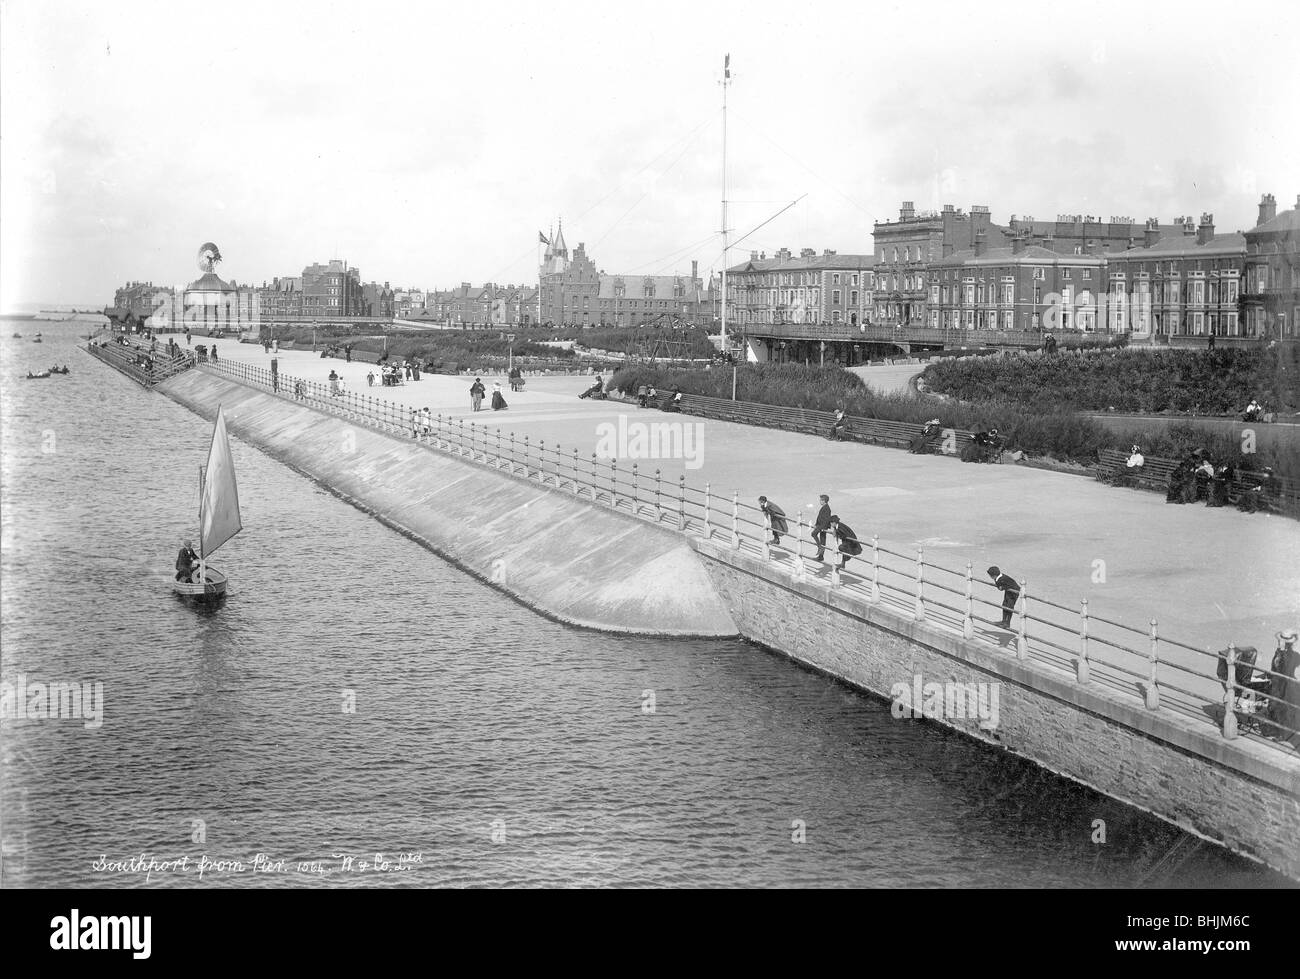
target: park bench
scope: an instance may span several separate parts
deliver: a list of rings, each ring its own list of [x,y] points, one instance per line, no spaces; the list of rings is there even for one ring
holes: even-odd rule
[[[1119,450],[1103,449],[1098,453],[1097,480],[1109,483],[1131,484],[1141,488],[1162,492],[1166,490],[1171,476],[1178,466],[1178,460],[1146,456],[1142,467],[1132,471],[1126,468],[1127,454]],[[1268,507],[1293,515],[1300,515],[1300,481],[1275,476],[1273,477],[1274,491],[1267,500]],[[1236,504],[1264,481],[1265,473],[1248,470],[1238,470],[1229,484],[1228,494],[1230,503]]]
[[[761,426],[824,437],[830,432],[834,419],[834,413],[812,409],[762,404],[687,394],[682,395],[682,408],[686,413],[714,419]],[[921,432],[923,426],[914,423],[846,415],[844,440],[909,449],[912,442]],[[953,430],[955,441],[950,444],[952,451],[946,453],[942,437],[931,443],[929,451],[957,456],[972,442],[973,433],[963,430]]]

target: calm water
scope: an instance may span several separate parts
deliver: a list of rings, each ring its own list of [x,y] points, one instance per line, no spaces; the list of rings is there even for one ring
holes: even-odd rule
[[[105,715],[98,730],[72,719],[0,721],[5,881],[12,885],[238,886],[483,885],[1276,886],[1284,880],[1139,813],[939,728],[890,718],[889,707],[742,642],[633,639],[584,632],[549,623],[240,442],[233,443],[246,529],[213,562],[232,576],[231,598],[214,614],[197,613],[167,592],[178,541],[196,530],[196,471],[206,452],[211,425],[160,395],[148,393],[73,348],[79,325],[19,324],[23,333],[45,332],[42,346],[13,338],[7,321],[0,343],[3,426],[3,539],[0,635],[4,679],[103,682]],[[143,874],[93,868],[102,855],[116,862],[143,855],[159,861],[189,856],[190,868]],[[70,364],[72,375],[27,383],[17,376],[56,361]],[[197,872],[200,856],[245,867]],[[388,870],[358,866],[378,852],[391,861]],[[1090,840],[1097,819],[1106,821],[1106,845]],[[258,852],[284,869],[253,870]],[[655,713],[641,709],[646,690],[654,692]],[[297,867],[321,859],[329,875]],[[420,855],[399,869],[400,852]],[[346,872],[336,854],[355,857]]]

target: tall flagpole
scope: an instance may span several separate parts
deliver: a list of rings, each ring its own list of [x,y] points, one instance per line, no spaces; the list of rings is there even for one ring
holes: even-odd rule
[[[727,86],[731,85],[731,54],[723,58],[723,306],[722,310],[723,330],[723,355],[727,350],[727,250],[728,246],[727,235]]]
[[[721,316],[721,345],[723,354],[727,353],[727,274],[729,241],[726,185],[727,125],[726,115],[727,105],[727,89],[730,83],[729,52],[724,59],[722,122],[722,199],[721,203],[723,244],[724,244],[722,277]]]

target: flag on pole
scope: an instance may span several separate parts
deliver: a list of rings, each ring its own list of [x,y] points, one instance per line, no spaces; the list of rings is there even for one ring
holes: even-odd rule
[[[538,233],[539,244],[540,243],[549,245],[550,243],[549,239],[540,231]]]
[[[729,53],[725,55],[724,62],[724,78],[729,80],[730,76],[729,64],[730,62],[730,57]]]

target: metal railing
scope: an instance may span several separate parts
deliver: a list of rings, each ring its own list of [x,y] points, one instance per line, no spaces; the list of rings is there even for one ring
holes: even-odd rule
[[[1008,628],[1002,626],[1003,593],[971,567],[950,568],[928,559],[923,548],[904,551],[883,544],[877,534],[861,540],[827,530],[823,549],[802,515],[775,525],[769,512],[741,500],[738,491],[721,493],[707,481],[702,488],[631,463],[523,436],[459,417],[434,414],[343,389],[340,383],[320,384],[247,364],[221,362],[205,368],[322,411],[537,484],[757,558],[795,582],[822,581],[835,593],[849,595],[970,641],[995,646],[1020,661],[1042,666],[1062,679],[1139,704],[1154,713],[1171,711],[1217,727],[1226,739],[1242,735],[1289,752],[1284,742],[1300,735],[1300,731],[1262,713],[1261,704],[1285,701],[1276,693],[1291,684],[1293,704],[1300,681],[1256,664],[1245,682],[1238,678],[1236,645],[1219,654],[1163,635],[1155,617],[1139,628],[1095,614],[1086,598],[1068,606],[1035,592],[1021,579]],[[1259,690],[1265,680],[1274,689],[1266,695]],[[1220,662],[1226,664],[1226,679],[1218,675]],[[821,561],[810,549],[824,550]]]

